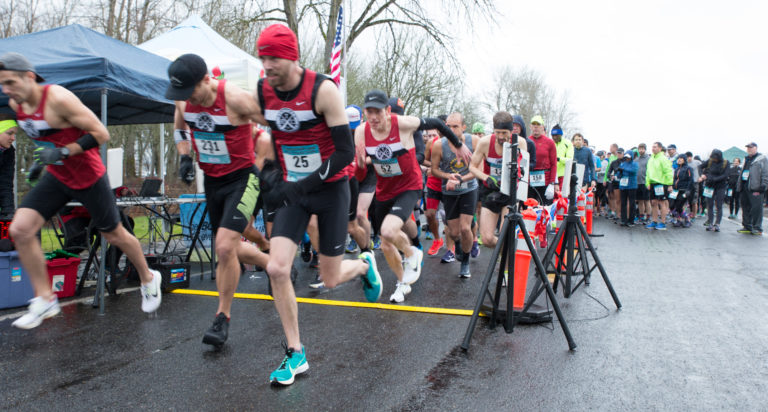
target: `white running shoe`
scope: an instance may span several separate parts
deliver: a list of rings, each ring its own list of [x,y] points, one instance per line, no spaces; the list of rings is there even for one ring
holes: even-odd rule
[[[148,285],[141,284],[140,290],[142,297],[142,311],[148,313],[156,311],[160,306],[162,299],[161,287],[162,277],[159,271],[149,269],[151,274],[152,272],[153,278]]]
[[[397,282],[395,292],[390,296],[390,301],[396,303],[401,303],[405,300],[405,296],[411,292],[411,287],[407,283],[403,282]]]
[[[31,300],[28,308],[28,312],[18,319],[13,322],[12,326],[22,329],[31,329],[40,325],[44,319],[50,318],[60,313],[60,308],[57,297],[54,295],[53,300],[47,300],[42,297],[36,297]]]
[[[410,285],[414,283],[419,279],[421,270],[421,266],[423,257],[423,252],[415,246],[410,246],[413,253],[411,257],[404,259],[404,264],[403,283]]]

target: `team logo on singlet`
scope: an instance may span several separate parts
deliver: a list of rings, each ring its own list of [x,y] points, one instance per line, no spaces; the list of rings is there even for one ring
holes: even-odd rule
[[[386,144],[381,144],[377,146],[376,151],[376,156],[378,160],[387,160],[391,158],[393,153],[392,152],[391,148]]]
[[[289,108],[286,107],[279,110],[277,114],[276,121],[277,126],[280,131],[292,133],[298,131],[300,127],[300,123],[298,118],[295,112]]]
[[[213,132],[215,128],[215,123],[212,117],[208,113],[204,112],[199,112],[197,118],[195,122],[197,129],[208,132]]]
[[[25,120],[21,122],[21,127],[29,137],[35,139],[39,137],[39,133],[37,129],[35,128],[34,123],[32,119],[25,119]]]

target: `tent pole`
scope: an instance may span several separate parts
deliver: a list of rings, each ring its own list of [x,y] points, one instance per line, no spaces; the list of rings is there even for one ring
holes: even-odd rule
[[[161,195],[165,196],[165,177],[166,173],[165,154],[165,124],[161,122],[159,126],[160,142],[159,146],[160,156],[160,177],[163,183],[161,186],[160,191]]]
[[[99,315],[105,315],[104,300],[105,278],[105,267],[107,243],[105,238],[102,234],[100,242],[100,257],[96,296],[99,304]],[[104,126],[107,127],[107,89],[101,89],[101,120]],[[100,148],[103,163],[106,165],[107,161],[107,144],[103,143]]]

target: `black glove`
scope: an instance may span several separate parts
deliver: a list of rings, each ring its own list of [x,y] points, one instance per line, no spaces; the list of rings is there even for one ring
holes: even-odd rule
[[[182,180],[189,185],[194,181],[196,172],[191,155],[181,155],[179,170],[179,175]]]
[[[500,189],[499,183],[497,178],[493,176],[489,176],[485,179],[484,184],[487,188],[491,190],[496,191]]]
[[[27,178],[27,182],[33,187],[42,173],[45,167],[45,165],[34,159],[33,163],[28,172]]]
[[[44,165],[51,164],[63,164],[59,161],[66,158],[69,154],[69,150],[65,148],[55,147],[37,147],[34,152],[34,156],[33,157],[35,161]]]

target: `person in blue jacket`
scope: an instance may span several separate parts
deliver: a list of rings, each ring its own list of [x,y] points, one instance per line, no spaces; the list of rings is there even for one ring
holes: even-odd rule
[[[623,156],[622,162],[619,166],[618,176],[620,193],[621,226],[629,227],[633,224],[635,216],[635,206],[637,187],[637,173],[639,167],[637,163],[633,161],[633,151],[629,150]]]

